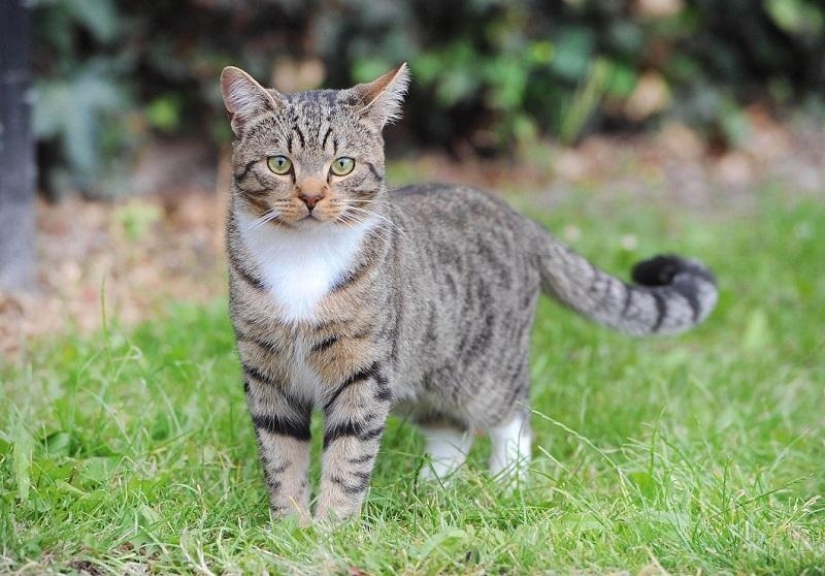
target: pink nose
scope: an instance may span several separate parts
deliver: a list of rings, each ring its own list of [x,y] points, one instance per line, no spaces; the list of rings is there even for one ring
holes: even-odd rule
[[[299,199],[304,202],[308,209],[312,211],[318,202],[325,197],[325,194],[307,194],[301,193],[299,195]]]
[[[317,203],[325,197],[329,189],[326,181],[320,178],[314,177],[306,177],[296,184],[298,197],[307,207],[312,212]]]

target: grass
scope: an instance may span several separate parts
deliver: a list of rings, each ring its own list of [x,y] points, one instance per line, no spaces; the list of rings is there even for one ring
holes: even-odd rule
[[[791,202],[766,189],[754,215],[729,218],[579,200],[562,205],[547,221],[557,232],[574,222],[580,233],[572,245],[607,269],[624,275],[633,261],[662,250],[701,256],[718,274],[722,291],[719,307],[704,327],[678,338],[632,340],[591,325],[545,300],[535,327],[533,374],[535,457],[528,487],[505,495],[481,473],[488,445],[480,440],[457,481],[444,489],[415,482],[423,442],[410,425],[397,419],[389,427],[362,519],[333,531],[270,522],[252,429],[245,412],[238,365],[223,300],[205,308],[173,303],[164,317],[126,331],[114,322],[93,338],[64,335],[39,345],[27,366],[0,366],[3,396],[0,414],[0,571],[25,574],[83,571],[94,574],[259,574],[522,574],[627,572],[634,574],[825,574],[825,272],[825,204],[809,201]]]

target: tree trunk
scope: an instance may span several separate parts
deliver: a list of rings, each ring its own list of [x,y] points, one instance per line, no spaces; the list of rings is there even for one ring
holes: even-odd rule
[[[24,290],[33,286],[35,274],[35,240],[34,207],[36,169],[30,110],[32,101],[30,53],[30,0],[2,0],[0,11],[0,289]]]

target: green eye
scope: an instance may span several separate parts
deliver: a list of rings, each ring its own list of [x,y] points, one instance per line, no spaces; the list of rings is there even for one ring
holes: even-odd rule
[[[341,157],[333,160],[331,167],[331,171],[334,175],[339,176],[344,176],[352,172],[354,168],[355,164],[354,159],[347,157]]]
[[[292,163],[290,159],[282,155],[268,157],[267,162],[268,168],[274,173],[280,175],[286,175],[292,170]]]

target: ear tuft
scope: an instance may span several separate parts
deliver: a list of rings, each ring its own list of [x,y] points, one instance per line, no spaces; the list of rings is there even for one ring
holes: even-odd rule
[[[248,74],[239,68],[230,66],[225,68],[221,75],[221,87],[225,106],[231,117],[231,125],[234,133],[239,136],[245,124],[257,115],[267,112],[275,112],[280,105],[271,92],[265,89]]]
[[[357,112],[372,121],[380,128],[400,118],[402,104],[410,79],[408,68],[405,62],[372,82],[357,85],[351,89],[360,107]]]

